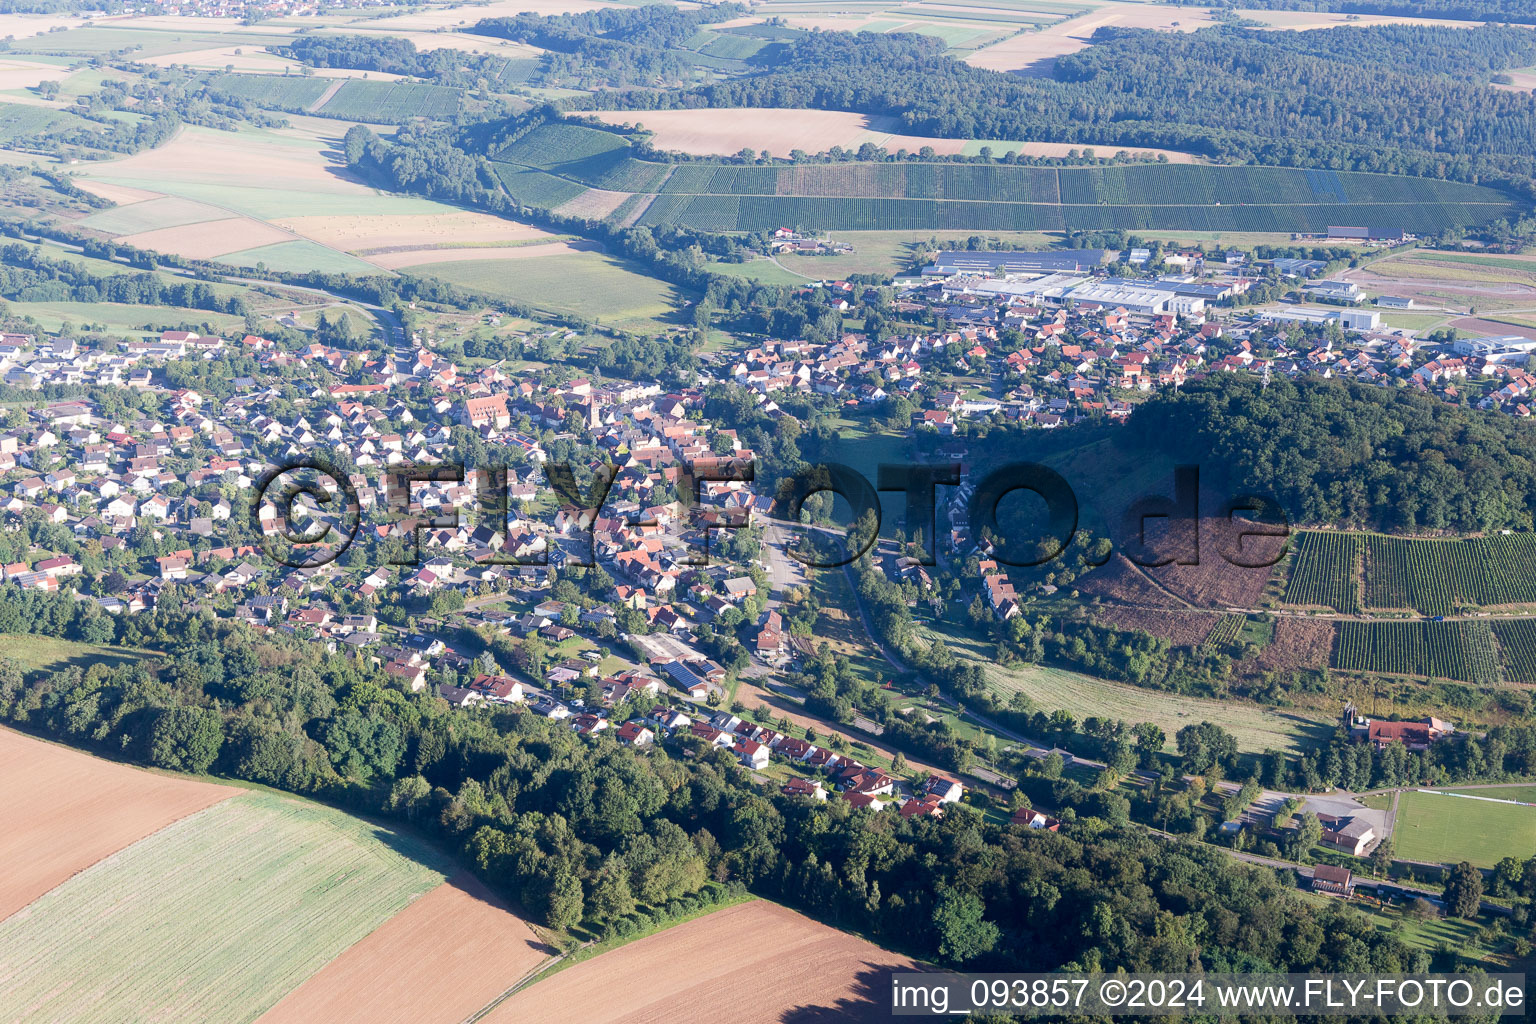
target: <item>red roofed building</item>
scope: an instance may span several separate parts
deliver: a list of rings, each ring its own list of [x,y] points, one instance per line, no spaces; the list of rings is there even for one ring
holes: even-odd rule
[[[476,428],[487,427],[503,429],[510,425],[511,416],[506,395],[491,395],[465,400],[462,421],[465,425]]]

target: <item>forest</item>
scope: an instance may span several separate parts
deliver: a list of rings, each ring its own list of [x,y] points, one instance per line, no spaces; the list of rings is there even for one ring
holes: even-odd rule
[[[690,68],[701,58],[682,46],[705,25],[728,20],[749,13],[743,4],[727,2],[687,11],[665,4],[623,8],[611,8],[548,16],[522,14],[512,17],[482,19],[470,31],[530,44],[548,51],[541,67],[540,82],[579,88],[661,87],[690,81]]]
[[[1188,970],[1424,970],[1431,957],[1338,905],[1316,906],[1289,894],[1274,873],[1231,862],[1217,851],[1160,841],[1120,821],[1080,814],[1060,835],[996,825],[961,805],[938,820],[856,811],[843,801],[798,801],[758,789],[730,755],[688,738],[645,755],[516,709],[473,713],[452,709],[428,690],[414,696],[385,686],[359,661],[276,636],[260,638],[207,612],[151,611],[116,620],[86,602],[7,587],[0,609],[0,631],[111,639],[161,653],[129,663],[26,674],[14,662],[0,662],[0,719],[100,751],[176,770],[223,773],[408,821],[459,850],[493,884],[554,928],[584,923],[598,934],[623,934],[685,905],[718,900],[718,883],[741,886],[934,961],[979,969]]]
[[[1175,5],[1247,10],[1273,10],[1415,17],[1531,24],[1536,23],[1536,11],[1527,0],[1222,0],[1218,6],[1199,0],[1168,0]]]
[[[237,294],[222,296],[209,284],[197,281],[166,280],[153,273],[98,275],[71,261],[50,259],[31,247],[19,244],[7,244],[0,248],[0,297],[20,301],[112,302],[148,305],[168,305],[244,316],[247,310],[245,300]]]
[[[940,40],[915,35],[821,32],[791,40],[778,61],[763,73],[688,90],[596,95],[591,104],[615,107],[804,107],[898,116],[906,133],[953,138],[1046,140],[1126,148],[1157,147],[1189,150],[1220,160],[1520,183],[1528,187],[1536,168],[1527,140],[1536,133],[1536,96],[1491,89],[1477,79],[1487,73],[1536,64],[1536,36],[1510,25],[1461,28],[1390,25],[1304,32],[1257,32],[1222,26],[1187,34],[1108,28],[1097,30],[1094,46],[1056,61],[1052,78],[1027,77],[975,68],[944,55]]]
[[[1158,397],[1138,408],[1124,437],[1127,444],[1214,470],[1223,468],[1234,486],[1274,496],[1294,523],[1369,527],[1388,531],[1473,533],[1506,529],[1531,531],[1536,503],[1536,435],[1523,420],[1447,404],[1429,397],[1335,380],[1271,381],[1266,389],[1258,380],[1222,375]]]

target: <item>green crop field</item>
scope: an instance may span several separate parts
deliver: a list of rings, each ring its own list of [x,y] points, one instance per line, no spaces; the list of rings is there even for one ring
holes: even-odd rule
[[[1285,711],[1272,711],[1238,700],[1220,701],[1147,689],[1044,666],[1001,667],[994,663],[990,645],[971,640],[954,627],[942,624],[936,627],[925,624],[918,628],[923,639],[948,645],[956,655],[982,662],[989,686],[1006,697],[1014,693],[1023,693],[1036,709],[1049,713],[1064,709],[1080,720],[1093,715],[1132,723],[1151,722],[1164,730],[1169,750],[1179,729],[1205,720],[1222,726],[1234,735],[1241,751],[1261,752],[1267,749],[1298,751],[1311,747],[1331,733],[1332,725]]]
[[[1400,795],[1393,839],[1396,855],[1402,859],[1432,862],[1451,863],[1467,860],[1480,867],[1491,867],[1502,857],[1513,856],[1525,861],[1536,848],[1536,808],[1408,790]],[[1503,798],[1500,790],[1490,790],[1485,795]]]
[[[493,166],[506,191],[522,205],[552,209],[586,192],[587,186],[540,171],[496,162]]]
[[[538,71],[542,62],[541,58],[509,58],[497,77],[496,82],[504,86],[518,86],[526,84]]]
[[[502,166],[547,173],[572,183],[619,191],[664,193],[640,218],[641,225],[676,225],[718,231],[753,231],[788,225],[836,230],[1048,230],[1124,228],[1254,232],[1317,231],[1337,222],[1392,226],[1419,233],[1492,219],[1511,211],[1511,196],[1487,187],[1401,176],[1270,167],[1163,164],[1068,168],[910,161],[751,165],[699,161],[674,165],[639,159],[623,135],[577,124],[558,123],[541,126],[490,154]]]
[[[158,331],[164,328],[185,323],[210,325],[227,336],[243,327],[243,318],[209,311],[169,306],[127,304],[104,302],[93,303],[62,301],[54,302],[10,301],[8,305],[11,314],[34,318],[47,330],[58,331],[64,322],[80,327],[87,325],[100,325],[105,331],[138,334]]]
[[[0,103],[0,144],[40,134],[55,134],[88,124],[85,120],[63,111],[28,104]]]
[[[315,271],[329,273],[376,274],[383,273],[374,265],[345,253],[308,240],[294,240],[245,250],[218,257],[218,262],[245,267],[254,267],[261,263],[271,270],[296,273]]]
[[[1480,620],[1359,622],[1339,621],[1331,665],[1343,670],[1433,677],[1479,683],[1493,683],[1498,679],[1498,668],[1489,623]]]
[[[436,277],[465,288],[517,302],[530,307],[580,317],[624,330],[655,331],[665,328],[664,318],[686,298],[682,290],[638,271],[634,265],[604,254],[584,252],[506,260],[478,260],[432,264],[405,268],[406,272]]]
[[[225,94],[234,98],[287,110],[304,110],[318,100],[334,82],[330,79],[294,76],[242,74],[226,74],[212,81],[209,86],[210,91]]]
[[[1506,678],[1513,681],[1536,684],[1536,619],[1509,619],[1492,622],[1491,627],[1499,647]]]
[[[5,964],[0,992],[0,1019],[29,1021],[33,1024],[166,1020],[189,1021],[251,1021],[310,975],[445,878],[446,863],[423,843],[314,803],[251,792],[177,822],[80,873],[0,924],[0,963]]]
[[[178,197],[164,197],[105,209],[90,215],[79,222],[82,226],[116,235],[127,235],[164,228],[227,218],[230,212],[206,204]]]
[[[1296,551],[1291,557],[1289,577],[1283,600],[1287,604],[1328,607],[1343,613],[1353,613],[1359,611],[1359,586],[1357,581],[1361,547],[1359,535],[1317,531],[1302,531],[1295,537]]]
[[[349,79],[317,112],[329,116],[385,124],[401,122],[416,117],[445,117],[457,113],[463,96],[458,89],[441,86],[417,84],[402,84],[373,80]]]
[[[1365,604],[1371,608],[1413,609],[1427,615],[1447,615],[1464,606],[1489,606],[1536,603],[1536,534],[1491,535],[1463,540],[1420,540],[1371,535],[1367,538],[1365,566]]]

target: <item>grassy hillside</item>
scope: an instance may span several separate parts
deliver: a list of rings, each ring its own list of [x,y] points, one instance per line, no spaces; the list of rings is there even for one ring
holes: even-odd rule
[[[1226,231],[1320,231],[1333,224],[1351,224],[1424,233],[1493,219],[1511,210],[1511,197],[1488,187],[1400,176],[1272,167],[1157,164],[1068,168],[932,162],[864,162],[763,166],[697,162],[674,165],[639,159],[623,136],[563,122],[544,125],[491,155],[508,191],[529,206],[558,206],[579,186],[656,196],[638,222],[645,225],[675,224],[709,230],[764,230],[785,224],[841,230],[898,229],[1048,230],[1118,228]]]

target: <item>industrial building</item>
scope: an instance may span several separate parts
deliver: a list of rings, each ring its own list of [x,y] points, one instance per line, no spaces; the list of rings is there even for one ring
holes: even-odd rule
[[[1159,314],[1172,311],[1170,307],[1176,297],[1172,291],[1142,287],[1135,287],[1122,283],[1105,282],[1085,285],[1073,290],[1068,297],[1074,302],[1085,303],[1095,303],[1111,308],[1124,308],[1127,312]]]
[[[1117,251],[1100,249],[1029,251],[977,251],[947,250],[936,253],[932,264],[922,269],[923,276],[952,276],[958,274],[1002,275],[1018,273],[1055,273],[1065,271],[1088,271],[1108,263],[1119,256]]]

